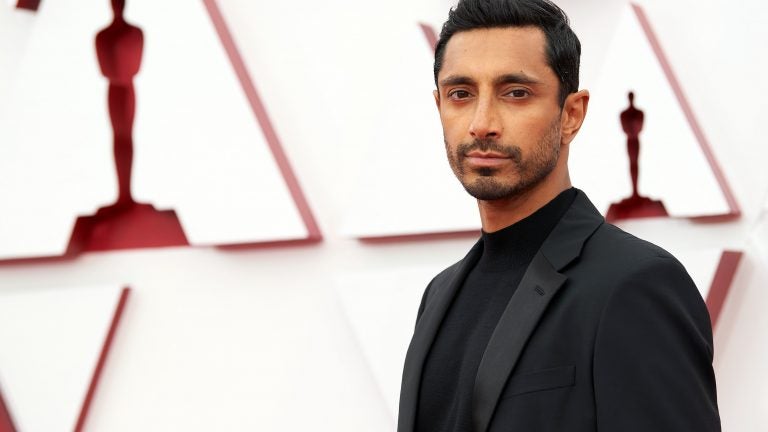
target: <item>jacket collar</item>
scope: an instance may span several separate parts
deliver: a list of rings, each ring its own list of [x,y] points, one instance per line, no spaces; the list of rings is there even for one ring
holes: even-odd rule
[[[572,205],[544,242],[540,250],[555,270],[559,271],[563,269],[580,255],[585,242],[604,221],[603,217],[591,202],[583,191],[577,189],[577,194]]]

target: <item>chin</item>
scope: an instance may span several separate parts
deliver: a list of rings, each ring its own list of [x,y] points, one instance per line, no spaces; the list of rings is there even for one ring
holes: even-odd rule
[[[463,187],[470,195],[479,200],[487,201],[491,201],[513,197],[519,193],[519,184],[503,182],[492,176],[487,177],[476,177],[471,180],[466,182],[462,182]]]

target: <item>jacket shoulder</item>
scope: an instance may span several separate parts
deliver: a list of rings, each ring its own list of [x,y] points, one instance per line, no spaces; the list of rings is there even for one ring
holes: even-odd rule
[[[424,294],[424,301],[427,297],[431,297],[449,283],[456,275],[465,259],[468,258],[464,258],[449,266],[436,275],[430,282],[427,287]]]
[[[648,292],[659,291],[663,286],[667,294],[682,295],[694,302],[703,304],[701,293],[685,268],[676,257],[661,247],[628,233],[613,225],[604,223],[585,244],[580,257],[572,269],[573,277],[590,281],[591,289],[587,291],[596,294],[601,293],[605,296],[612,296],[617,289],[632,287]],[[676,281],[672,286],[668,286],[668,281]],[[701,308],[697,303],[696,308]]]
[[[471,259],[467,256],[446,268],[436,275],[428,284],[423,294],[417,317],[418,320],[426,307],[441,291],[447,287],[457,274],[465,260]]]
[[[609,223],[603,223],[585,244],[584,251],[592,254],[597,253],[605,254],[608,258],[619,259],[630,264],[654,258],[662,258],[671,259],[677,261],[673,255],[661,247],[648,241],[639,238]]]
[[[585,245],[581,258],[578,272],[583,280],[589,280],[591,289],[585,291],[604,297],[604,301],[614,301],[638,295],[650,298],[662,299],[666,302],[672,301],[691,314],[705,327],[710,327],[709,317],[702,294],[681,262],[670,253],[661,247],[626,232],[615,226],[606,223],[598,229]]]

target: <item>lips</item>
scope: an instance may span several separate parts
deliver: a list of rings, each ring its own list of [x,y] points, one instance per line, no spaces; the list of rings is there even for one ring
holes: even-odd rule
[[[465,154],[465,162],[472,166],[481,167],[494,167],[507,163],[512,159],[508,156],[497,152],[473,150]]]
[[[496,152],[488,151],[490,152],[485,152],[477,150],[473,150],[475,151],[468,152],[465,156],[469,158],[493,159],[508,159],[509,157],[503,154]]]

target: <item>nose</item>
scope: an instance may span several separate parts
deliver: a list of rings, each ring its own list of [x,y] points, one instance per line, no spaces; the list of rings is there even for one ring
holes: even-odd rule
[[[484,98],[479,100],[476,106],[471,124],[469,130],[470,135],[476,139],[499,138],[502,131],[502,127],[497,108],[491,98]]]

